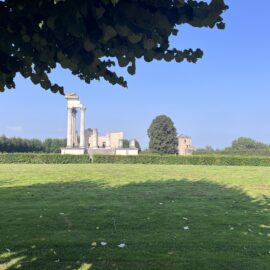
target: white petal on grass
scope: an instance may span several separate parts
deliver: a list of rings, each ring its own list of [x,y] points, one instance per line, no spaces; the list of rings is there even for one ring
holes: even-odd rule
[[[160,202],[159,204],[162,205],[164,204]]]
[[[188,220],[188,218],[184,217],[183,216],[183,220]]]
[[[186,226],[182,228],[185,230],[189,230],[189,226]]]
[[[103,246],[106,246],[107,244],[107,242],[101,242],[99,243]]]
[[[126,246],[125,243],[122,243],[117,246],[120,248],[124,248]]]
[[[63,215],[65,214],[62,212],[58,214]]]

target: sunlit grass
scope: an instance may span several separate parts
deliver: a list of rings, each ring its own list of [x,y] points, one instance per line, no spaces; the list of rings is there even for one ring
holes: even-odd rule
[[[268,269],[270,261],[270,167],[234,167],[159,165],[89,165],[14,165],[0,165],[0,269],[103,269],[147,269],[178,269],[251,269]]]

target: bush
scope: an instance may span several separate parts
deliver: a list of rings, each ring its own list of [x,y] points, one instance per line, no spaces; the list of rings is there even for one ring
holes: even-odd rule
[[[2,153],[4,154],[0,154],[0,163],[19,163],[40,164],[50,164],[54,163],[57,164],[78,163],[88,163],[90,162],[89,157],[88,155],[72,155],[50,154],[45,154],[23,153]]]
[[[108,163],[131,164],[178,164],[201,165],[211,165],[234,166],[270,166],[270,157],[264,157],[242,156],[233,156],[209,155],[205,155],[185,156],[163,155],[149,155],[127,156],[100,155],[94,155],[93,159],[93,163]]]

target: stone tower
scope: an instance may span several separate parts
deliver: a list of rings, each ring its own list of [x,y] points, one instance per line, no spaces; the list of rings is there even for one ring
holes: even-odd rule
[[[178,154],[181,155],[185,156],[188,155],[192,155],[194,150],[195,150],[194,146],[192,144],[192,138],[188,136],[182,135],[181,134],[178,138]]]

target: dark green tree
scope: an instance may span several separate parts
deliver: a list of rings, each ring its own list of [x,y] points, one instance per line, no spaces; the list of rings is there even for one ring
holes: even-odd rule
[[[30,141],[30,145],[31,145],[30,149],[32,149],[32,152],[42,152],[43,150],[43,146],[41,141],[37,139],[31,139]]]
[[[14,78],[18,74],[31,79],[34,84],[39,84],[42,88],[63,94],[65,90],[56,83],[52,83],[49,77],[50,72],[59,64],[62,68],[69,69],[71,73],[88,83],[94,80],[104,79],[112,84],[118,84],[126,87],[127,83],[123,77],[117,75],[112,67],[117,64],[121,67],[126,67],[129,74],[133,75],[136,71],[136,59],[143,58],[147,63],[156,60],[160,60],[181,62],[185,60],[194,63],[204,54],[200,49],[187,49],[183,51],[170,47],[169,38],[173,35],[177,35],[178,31],[177,27],[183,24],[188,24],[194,27],[206,27],[224,29],[225,25],[221,16],[227,8],[223,0],[200,1],[192,0],[102,0],[19,0],[0,0],[0,91],[15,88]]]
[[[233,150],[257,150],[268,149],[269,151],[269,145],[262,143],[250,138],[246,137],[240,137],[232,142],[232,146],[230,148]]]
[[[66,139],[50,139],[52,138],[47,139],[43,142],[37,139],[29,139],[19,138],[15,137],[9,138],[3,135],[4,136],[0,136],[0,152],[37,152],[56,153],[60,153],[61,151],[61,147],[65,147],[66,145]]]
[[[251,138],[245,137],[239,137],[239,138],[233,141],[231,146],[224,149],[225,152],[230,153],[240,154],[249,155],[269,155],[270,153],[270,145],[260,142],[257,141]]]
[[[152,122],[148,130],[149,144],[149,150],[155,152],[162,154],[176,154],[177,152],[177,132],[173,122],[170,118],[165,115],[160,115],[155,118]]]
[[[56,139],[48,138],[44,140],[43,145],[44,152],[49,153],[59,153],[61,152],[61,148],[66,146],[66,139]]]
[[[12,138],[8,138],[4,135],[0,137],[0,152],[42,152],[43,150],[43,146],[41,141],[37,139],[25,139],[13,137]]]
[[[138,152],[140,153],[141,152],[141,148],[140,144],[138,140],[135,140],[135,145],[137,149],[138,147]]]
[[[123,142],[123,148],[129,148],[129,140],[128,139],[124,139]]]

